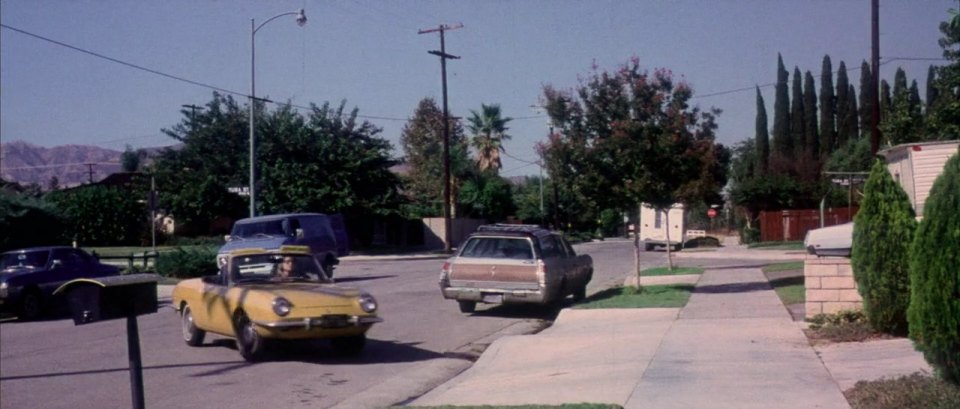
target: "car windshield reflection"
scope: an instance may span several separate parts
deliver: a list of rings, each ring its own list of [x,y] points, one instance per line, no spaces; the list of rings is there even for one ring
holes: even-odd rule
[[[325,281],[326,277],[320,266],[312,256],[300,254],[258,254],[254,255],[237,256],[232,259],[231,273],[235,281],[239,283],[252,282],[318,281]]]

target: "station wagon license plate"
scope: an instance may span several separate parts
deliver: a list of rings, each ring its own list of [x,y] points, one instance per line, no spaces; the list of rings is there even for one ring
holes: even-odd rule
[[[487,303],[499,304],[503,303],[503,295],[501,294],[483,294],[482,297],[482,302]]]

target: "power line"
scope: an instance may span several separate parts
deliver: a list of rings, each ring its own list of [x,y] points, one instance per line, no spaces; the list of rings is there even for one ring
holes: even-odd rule
[[[223,93],[241,97],[248,98],[249,95],[239,92],[192,80],[172,74],[168,74],[158,70],[131,63],[59,41],[7,25],[0,23],[0,27],[73,50],[82,53],[102,59],[131,68],[189,84],[202,87]],[[359,115],[358,113],[357,117],[365,119],[387,120],[394,121],[407,121],[409,118],[395,118],[379,116]],[[257,99],[280,106],[284,105],[303,110],[311,110],[313,108],[289,103],[282,103],[262,98]]]
[[[26,170],[45,169],[76,166],[104,165],[120,165],[120,162],[82,162],[80,163],[71,163],[57,164],[37,165],[26,166],[12,167],[6,167],[0,168],[0,171]]]

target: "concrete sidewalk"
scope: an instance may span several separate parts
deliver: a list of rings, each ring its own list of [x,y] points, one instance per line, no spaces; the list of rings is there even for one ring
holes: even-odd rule
[[[706,270],[684,309],[563,310],[552,327],[536,335],[504,337],[493,343],[470,369],[411,403],[417,406],[437,405],[554,404],[587,402],[619,404],[627,408],[849,408],[842,391],[860,379],[875,379],[929,369],[906,340],[893,341],[884,344],[860,343],[823,348],[824,361],[808,342],[799,325],[794,322],[758,268]],[[876,360],[877,351],[881,351],[884,359]]]

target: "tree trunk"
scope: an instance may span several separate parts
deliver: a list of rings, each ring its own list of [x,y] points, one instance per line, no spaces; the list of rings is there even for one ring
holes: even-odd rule
[[[639,231],[640,227],[641,208],[638,206],[637,220],[634,229],[634,244],[635,266],[635,271],[637,279],[637,291],[638,293],[642,291],[641,280],[640,255]]]
[[[672,254],[671,249],[672,245],[670,241],[670,222],[669,215],[670,207],[665,212],[665,219],[664,217],[666,228],[666,248],[667,254],[668,270],[672,272],[673,270]]]

